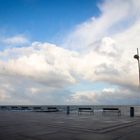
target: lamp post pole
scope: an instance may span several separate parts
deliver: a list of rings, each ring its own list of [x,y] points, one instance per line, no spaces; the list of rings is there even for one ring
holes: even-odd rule
[[[139,88],[140,86],[140,64],[139,55],[139,51],[137,47],[137,53],[138,54],[134,55],[134,58],[138,60],[138,64],[139,76]]]

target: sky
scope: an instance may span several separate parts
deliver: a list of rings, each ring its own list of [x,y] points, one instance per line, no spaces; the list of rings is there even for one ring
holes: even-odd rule
[[[0,104],[3,105],[72,105],[128,105],[132,104],[136,105],[140,105],[140,89],[138,86],[138,67],[137,60],[132,57],[137,53],[137,48],[140,48],[140,0],[111,0],[31,0],[0,0],[0,82]]]
[[[69,30],[67,29],[72,29],[74,26],[83,22],[92,16],[96,16],[99,14],[99,10],[96,6],[96,0],[87,0],[89,1],[83,0],[32,0],[0,0],[0,16],[2,20],[0,21],[1,29],[3,33],[3,34],[7,34],[6,29],[9,33],[8,34],[12,36],[12,35],[17,34],[25,34],[29,37],[30,37],[31,41],[35,41],[33,40],[45,42],[46,41],[54,43],[54,41],[58,43],[59,42],[60,44],[61,40],[57,42],[57,38],[63,34],[65,33],[66,34]]]

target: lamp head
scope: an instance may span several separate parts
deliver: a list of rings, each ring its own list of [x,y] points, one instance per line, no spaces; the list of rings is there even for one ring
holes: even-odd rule
[[[139,55],[134,55],[134,58],[138,60],[139,60]]]

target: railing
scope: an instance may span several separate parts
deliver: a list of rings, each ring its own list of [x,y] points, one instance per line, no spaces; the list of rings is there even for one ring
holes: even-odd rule
[[[114,108],[118,108],[121,112],[121,116],[130,116],[130,107],[134,107],[134,115],[137,116],[135,117],[140,116],[140,106],[136,105],[132,106],[128,105],[114,105],[116,106],[108,105],[86,105],[88,106],[82,105],[81,106],[75,105],[69,105],[69,113],[72,114],[77,114],[78,112],[78,108],[94,108],[94,112],[95,116],[97,113],[98,115],[102,114],[103,108],[110,108],[108,107]],[[49,107],[51,111],[52,109],[53,111],[58,109],[60,111],[58,112],[66,113],[67,111],[67,106],[65,105],[61,105],[63,106],[59,105],[52,106],[44,105],[17,105],[11,106],[13,105],[1,105],[0,107],[0,111],[36,111],[34,110],[47,111]]]

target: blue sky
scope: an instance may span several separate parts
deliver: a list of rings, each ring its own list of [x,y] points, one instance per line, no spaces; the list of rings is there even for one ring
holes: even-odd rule
[[[7,35],[8,36],[16,34],[25,34],[30,37],[31,40],[42,41],[46,41],[56,43],[62,42],[59,40],[57,40],[58,36],[65,34],[75,27],[75,25],[79,24],[93,16],[97,16],[99,15],[99,11],[96,5],[96,3],[100,1],[98,0],[46,0],[0,0],[0,26],[1,34]]]
[[[137,100],[139,96],[138,79],[137,62],[133,57],[136,52],[136,48],[139,48],[140,40],[140,0],[112,0],[114,1],[106,0],[0,0],[0,104],[138,104]]]

